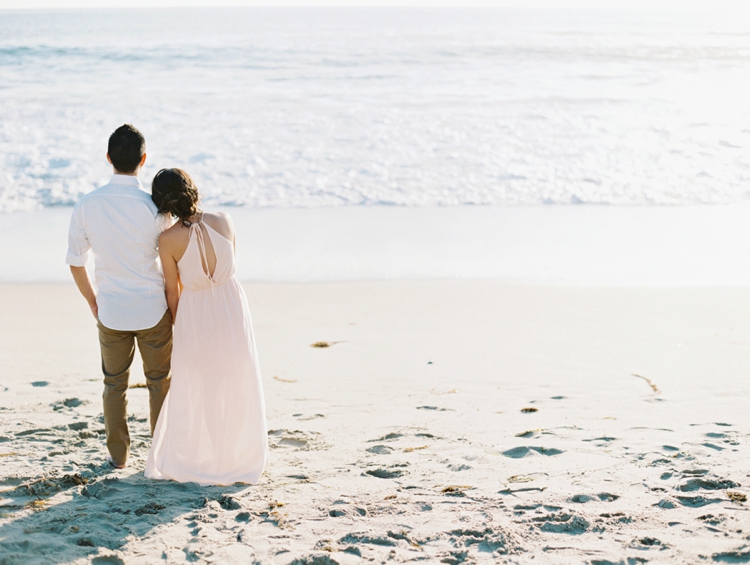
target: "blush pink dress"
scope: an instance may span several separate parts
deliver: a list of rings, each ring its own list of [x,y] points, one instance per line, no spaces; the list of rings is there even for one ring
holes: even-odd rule
[[[187,249],[178,263],[179,274],[184,288],[180,297],[174,329],[171,387],[159,415],[145,471],[145,477],[198,483],[202,485],[229,485],[237,482],[256,484],[266,465],[268,449],[264,399],[246,294],[235,276],[233,243],[202,221],[191,225]],[[212,275],[207,274],[206,248],[205,237],[209,237],[216,256],[216,265]]]

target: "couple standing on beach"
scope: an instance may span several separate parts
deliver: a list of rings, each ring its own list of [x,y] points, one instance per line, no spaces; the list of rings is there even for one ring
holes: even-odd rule
[[[104,379],[104,421],[110,464],[120,469],[126,465],[130,451],[126,393],[136,342],[141,355],[149,393],[152,441],[145,472],[146,477],[208,484],[257,483],[264,469],[268,450],[263,394],[247,299],[235,275],[233,224],[229,215],[199,211],[199,193],[188,174],[179,169],[161,169],[153,179],[151,197],[143,190],[138,175],[146,160],[145,139],[135,127],[125,124],[109,137],[107,158],[115,170],[109,183],[80,198],[72,213],[66,261],[97,322]],[[85,266],[90,252],[94,255],[95,287]]]

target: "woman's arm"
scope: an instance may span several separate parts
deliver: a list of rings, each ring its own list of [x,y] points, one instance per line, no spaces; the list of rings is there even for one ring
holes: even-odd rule
[[[178,272],[177,263],[173,256],[169,238],[162,234],[159,239],[159,253],[163,270],[165,282],[165,292],[168,306],[172,316],[173,324],[176,319],[178,303],[180,298],[181,286]]]

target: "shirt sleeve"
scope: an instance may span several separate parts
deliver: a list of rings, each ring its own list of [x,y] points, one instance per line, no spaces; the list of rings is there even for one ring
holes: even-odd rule
[[[66,264],[72,266],[81,267],[85,266],[89,258],[90,244],[86,234],[84,223],[84,218],[82,202],[79,200],[73,210],[69,229],[68,240],[68,249],[66,257]]]

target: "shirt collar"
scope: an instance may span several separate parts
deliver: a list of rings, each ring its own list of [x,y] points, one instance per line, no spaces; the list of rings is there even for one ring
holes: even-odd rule
[[[109,184],[132,186],[137,187],[143,189],[140,179],[137,177],[129,175],[114,174],[111,179]]]

